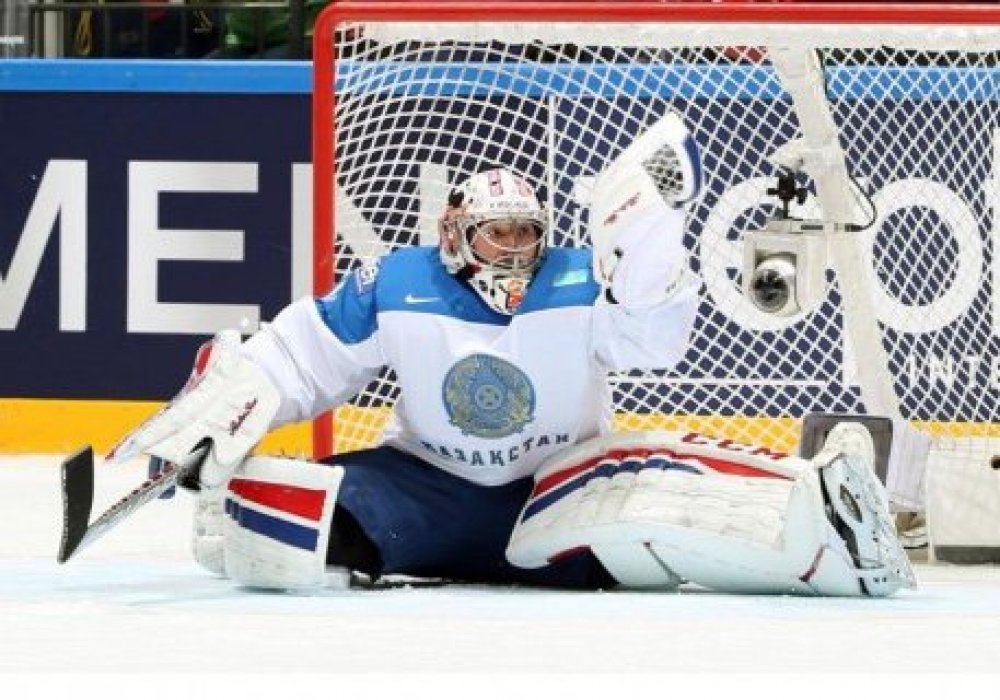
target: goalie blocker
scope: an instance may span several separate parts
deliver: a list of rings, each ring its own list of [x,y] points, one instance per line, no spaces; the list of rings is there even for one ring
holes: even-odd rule
[[[870,433],[859,423],[841,423],[831,431],[823,448],[811,461],[692,433],[637,433],[587,441],[549,464],[537,474],[535,488],[514,529],[507,554],[513,564],[523,567],[538,567],[588,548],[623,586],[643,588],[673,588],[686,580],[721,592],[850,596],[886,596],[916,583],[913,572],[895,534],[883,488],[872,468],[873,451]]]

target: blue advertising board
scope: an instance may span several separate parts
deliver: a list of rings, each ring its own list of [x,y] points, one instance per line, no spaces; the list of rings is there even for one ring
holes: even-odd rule
[[[309,197],[311,67],[293,62],[0,61],[0,131],[4,140],[0,201],[0,398],[163,401],[184,382],[195,346],[219,327],[253,330],[298,294],[308,291]],[[373,232],[389,246],[409,239],[423,212],[421,167],[443,167],[452,177],[490,159],[516,169],[537,183],[552,208],[558,243],[574,245],[584,216],[573,195],[580,180],[597,172],[639,132],[644,104],[684,99],[711,176],[689,223],[693,269],[707,282],[692,352],[661,387],[619,382],[620,407],[642,411],[644,392],[659,391],[658,402],[684,414],[710,404],[748,415],[798,415],[811,405],[852,412],[861,408],[858,392],[845,375],[838,293],[834,286],[816,315],[767,333],[736,318],[719,285],[736,288],[739,269],[712,256],[773,214],[773,205],[744,207],[732,221],[714,214],[732,208],[737,188],[774,170],[766,156],[797,132],[792,109],[770,72],[754,66],[666,67],[624,64],[584,70],[573,64],[551,65],[526,76],[510,68],[454,66],[426,63],[406,67],[410,87],[393,93],[393,133],[375,135],[377,148],[337,154],[341,187]],[[995,99],[995,68],[877,68],[853,66],[832,71],[828,81],[831,102],[865,114],[864,125],[840,124],[849,160],[875,194],[890,187],[903,205],[882,223],[923,243],[896,248],[887,236],[876,236],[872,248],[890,305],[880,319],[897,388],[934,399],[911,407],[911,419],[989,421],[996,401],[961,389],[976,384],[992,396],[1000,389],[1000,345],[991,272],[996,269],[991,190],[996,168],[989,158],[963,159],[957,154],[978,152],[1000,128],[995,111],[977,107]],[[952,316],[941,327],[897,328],[895,309],[930,309],[962,286],[963,259],[979,266]],[[964,244],[949,231],[948,212],[933,212],[921,199],[929,187],[941,188],[974,223]],[[386,93],[391,75],[344,61],[338,74],[342,100],[369,98],[351,93],[360,80]],[[954,327],[978,342],[975,357],[956,355],[951,340]],[[609,124],[594,107],[595,94],[630,118]],[[712,337],[731,341],[722,361],[706,352]],[[887,154],[858,147],[871,142],[896,143],[897,152]],[[375,122],[351,122],[349,109],[342,128],[364,134]],[[390,194],[411,209],[387,211],[381,205]],[[956,368],[950,385],[942,387],[940,362]],[[886,164],[906,163],[907,183]],[[495,125],[504,122],[504,141],[495,138]],[[747,378],[759,383],[753,392],[739,382]],[[505,90],[487,97],[479,85]]]
[[[212,320],[240,320],[251,330],[291,300],[293,168],[310,161],[309,66],[303,64],[10,61],[0,69],[0,131],[5,137],[0,175],[0,279],[5,280],[0,301],[0,397],[115,399],[165,399],[183,383],[199,339],[211,333]],[[30,259],[30,249],[44,246],[36,262]]]

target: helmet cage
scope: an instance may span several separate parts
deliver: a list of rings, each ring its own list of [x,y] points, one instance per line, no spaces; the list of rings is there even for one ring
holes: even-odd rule
[[[540,263],[545,241],[545,223],[536,216],[513,215],[508,217],[478,216],[461,216],[457,222],[459,230],[463,232],[461,244],[467,248],[467,258],[476,265],[500,271],[531,273],[535,271]],[[488,258],[476,250],[476,238],[484,241],[488,250],[494,251]]]

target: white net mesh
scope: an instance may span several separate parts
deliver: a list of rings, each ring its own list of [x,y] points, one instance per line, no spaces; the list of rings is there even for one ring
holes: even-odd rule
[[[489,166],[505,165],[535,183],[551,214],[552,245],[587,246],[585,186],[645,127],[670,108],[680,112],[703,150],[705,191],[689,215],[686,239],[693,269],[704,283],[697,323],[688,355],[675,370],[613,375],[614,407],[620,429],[684,428],[793,451],[802,417],[808,413],[877,410],[860,386],[862,376],[879,378],[903,418],[941,438],[939,448],[982,460],[999,451],[1000,343],[993,210],[997,195],[999,36],[996,29],[898,28],[871,32],[842,27],[767,29],[767,34],[817,56],[821,70],[809,101],[793,96],[754,27],[724,27],[713,43],[712,28],[622,27],[510,25],[470,24],[463,31],[406,24],[343,25],[337,33],[335,135],[338,277],[365,259],[397,246],[436,243],[435,224],[450,185]],[[778,171],[768,156],[829,117],[837,129],[832,142],[855,181],[845,191],[861,192],[844,205],[855,223],[871,225],[856,238],[862,269],[828,269],[828,290],[819,303],[785,320],[760,313],[741,292],[742,233],[762,226],[777,210],[777,202],[765,193]],[[361,393],[336,419],[337,450],[354,449],[375,441],[396,392],[389,376]],[[851,280],[870,283],[858,335],[844,330],[844,283]],[[886,37],[888,31],[897,47],[864,46],[863,36]],[[798,213],[819,216],[815,199]],[[949,38],[949,48],[926,48],[931,31],[939,47]]]

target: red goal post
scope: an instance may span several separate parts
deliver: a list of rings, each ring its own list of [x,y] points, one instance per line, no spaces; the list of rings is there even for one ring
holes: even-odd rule
[[[705,150],[725,166],[728,157],[738,161],[710,193],[712,204],[692,213],[693,226],[713,240],[721,240],[719,251],[708,251],[702,238],[691,244],[707,287],[702,332],[695,340],[697,356],[688,361],[684,376],[653,377],[676,389],[648,389],[649,379],[623,377],[615,407],[628,416],[626,428],[691,426],[711,431],[736,431],[732,437],[794,447],[794,429],[802,413],[816,409],[892,411],[951,442],[951,449],[964,455],[997,452],[998,396],[992,385],[993,357],[1000,354],[995,337],[971,320],[1000,296],[987,275],[993,263],[990,205],[979,202],[990,165],[972,159],[990,157],[999,140],[986,135],[961,136],[957,125],[972,113],[975,128],[998,127],[995,109],[975,77],[995,64],[980,55],[1000,51],[1000,45],[992,43],[1000,23],[1000,7],[980,3],[758,2],[731,0],[724,2],[595,2],[579,0],[563,2],[469,2],[461,1],[371,2],[333,0],[317,20],[314,37],[313,156],[314,229],[313,246],[313,284],[316,295],[332,289],[338,269],[334,230],[346,241],[335,194],[347,167],[360,174],[368,161],[357,154],[399,137],[365,132],[370,124],[391,122],[388,112],[362,123],[362,111],[340,110],[337,91],[340,27],[393,26],[392,36],[405,36],[405,27],[419,28],[411,44],[432,55],[429,69],[420,54],[402,52],[384,59],[356,47],[348,60],[354,70],[370,70],[368,87],[420,102],[419,90],[443,100],[449,97],[426,85],[381,82],[395,78],[401,81],[428,70],[452,77],[441,65],[443,57],[426,26],[439,28],[475,24],[515,22],[528,27],[556,26],[553,43],[566,42],[558,27],[593,24],[611,35],[627,34],[631,28],[662,27],[665,33],[705,32],[706,28],[721,28],[716,45],[753,46],[758,28],[769,28],[772,36],[786,34],[801,43],[814,28],[842,37],[846,49],[838,56],[838,45],[825,44],[830,57],[824,72],[833,76],[833,106],[811,115],[802,110],[804,95],[816,86],[793,86],[777,97],[769,80],[758,75],[758,65],[733,65],[715,52],[689,48],[670,54],[663,66],[653,65],[670,47],[622,51],[616,38],[609,65],[599,75],[616,75],[645,99],[693,102],[681,107]],[[735,297],[721,298],[726,270],[732,277],[732,252],[724,244],[737,244],[736,225],[760,225],[756,189],[735,205],[728,232],[714,230],[720,207],[731,193],[769,170],[763,164],[768,154],[790,136],[833,122],[841,131],[840,139],[848,169],[887,214],[877,220],[869,246],[876,261],[874,274],[850,279],[860,260],[858,251],[834,251],[829,298],[791,325],[761,321],[748,331],[744,319],[725,316]],[[936,259],[962,255],[964,242],[950,243],[947,234],[956,199],[970,204],[975,232],[987,253],[979,260],[982,290],[964,316],[947,308],[948,291],[921,288],[919,277],[945,276],[957,286],[969,268],[938,269]],[[593,113],[579,114],[564,105],[575,100],[606,100],[630,120],[634,115],[617,95],[583,95],[582,88],[552,73],[559,70],[591,70],[600,52],[593,52],[582,67],[568,60],[543,67],[548,86],[567,85],[573,98],[558,97],[562,111],[548,117],[555,122],[575,119],[593,128]],[[953,131],[964,155],[949,167],[956,171],[967,169],[971,178],[960,182],[920,160],[920,150],[901,141],[900,134],[922,141],[924,150],[944,153],[948,147],[927,128],[905,121],[906,113],[915,109],[922,119],[939,120],[942,131]],[[940,52],[923,44],[914,31],[916,49],[884,50],[875,45],[861,57],[857,36],[868,26],[876,33],[906,34],[907,28],[939,27],[951,42]],[[500,134],[497,148],[540,175],[562,218],[571,222],[586,205],[570,201],[570,185],[556,182],[546,163],[536,163],[522,151],[513,151],[514,134]],[[849,219],[866,205],[842,202],[818,181],[813,185],[824,211]],[[786,386],[740,354],[747,346],[761,353],[772,352],[771,367],[787,362],[791,383]],[[680,392],[698,396],[696,413],[706,418],[699,424],[648,419],[653,413],[684,413]],[[314,451],[319,456],[333,451],[332,424],[328,417],[314,423]],[[601,158],[569,163],[572,145],[563,144],[551,160],[569,164],[579,177],[591,175]],[[953,384],[942,388],[940,378],[950,373],[986,383],[985,396],[962,391]],[[909,233],[921,228],[940,250],[925,261]],[[923,309],[939,308],[946,323],[932,332],[919,319]],[[373,215],[366,204],[351,212],[351,225],[368,222]],[[892,326],[897,308],[915,309],[914,319]],[[425,124],[425,114],[392,115],[399,123]],[[387,204],[364,188],[354,188],[352,197]],[[763,144],[756,134],[744,133],[749,126],[775,132]],[[399,199],[400,217],[410,216],[417,204]],[[941,195],[940,204],[930,201],[926,212],[911,200]],[[350,122],[353,135],[339,136],[337,119]],[[872,299],[885,300],[887,310],[876,318]],[[868,93],[865,79],[877,84],[882,79],[892,82]],[[662,73],[670,79],[662,84],[643,82]],[[965,357],[978,357],[976,366],[956,366]],[[707,74],[719,82],[700,94]],[[483,96],[484,102],[503,102],[498,92]],[[541,100],[528,86],[524,103]],[[858,377],[846,378],[847,371],[829,370],[849,365]],[[960,347],[945,340],[945,330],[957,336]],[[412,57],[417,73],[399,68]],[[730,369],[742,385],[726,385]],[[733,112],[718,115],[714,99]],[[750,147],[761,150],[760,157],[742,155]],[[461,167],[448,166],[450,178],[467,165],[463,160]],[[518,105],[536,116],[542,107]],[[359,133],[371,143],[347,142]],[[374,114],[373,102],[364,102],[365,114]],[[746,81],[737,85],[726,82],[734,75]],[[899,120],[892,130],[878,121]],[[386,109],[408,108],[404,99]],[[470,90],[481,88],[453,87],[455,95]],[[633,58],[636,72],[628,73],[626,63]],[[860,385],[860,395],[848,385],[853,380]],[[354,86],[363,90],[366,81],[355,79]],[[570,244],[585,244],[585,236],[571,240]],[[747,103],[755,104],[750,117],[745,113]],[[688,61],[692,67],[680,70],[679,61]],[[786,113],[785,103],[794,104],[794,113]],[[689,80],[679,87],[668,81]],[[847,69],[833,62],[846,59]],[[510,64],[529,59],[518,56]],[[482,134],[481,125],[469,129]],[[916,163],[913,172],[902,170]],[[395,238],[386,245],[402,244]],[[930,186],[944,180],[942,188]]]

